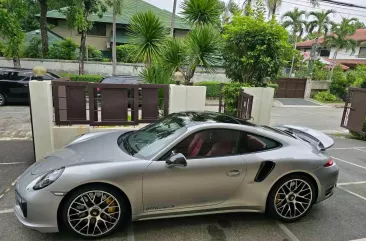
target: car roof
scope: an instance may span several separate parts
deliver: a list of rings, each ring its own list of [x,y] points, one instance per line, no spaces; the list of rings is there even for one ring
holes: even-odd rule
[[[123,75],[119,75],[115,76],[109,76],[104,78],[100,81],[101,83],[105,82],[119,84],[140,84],[143,82],[141,78],[139,76]]]
[[[14,72],[19,73],[25,75],[31,75],[33,74],[33,70],[32,69],[24,68],[18,68],[4,67],[0,67],[0,71],[9,72]],[[51,72],[47,71],[48,74],[51,74],[58,77],[59,76]]]
[[[247,121],[238,119],[221,113],[206,111],[198,112],[200,111],[190,111],[186,112],[173,113],[170,117],[175,118],[185,126],[187,127],[195,125],[200,125],[210,123],[218,123],[235,124],[252,126],[256,126],[256,125]]]

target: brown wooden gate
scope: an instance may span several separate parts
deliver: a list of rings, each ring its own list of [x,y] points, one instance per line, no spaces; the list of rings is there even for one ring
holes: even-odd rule
[[[275,98],[304,98],[307,80],[306,79],[294,78],[281,78],[276,81],[279,87],[278,88],[275,95]]]
[[[366,134],[366,89],[360,88],[349,88],[348,96],[346,101],[342,119],[341,126],[351,131],[354,131],[361,134]]]
[[[248,94],[241,90],[238,101],[237,113],[237,117],[244,120],[250,120],[251,118],[252,109],[253,101],[253,96]]]
[[[137,125],[140,123],[149,123],[158,121],[160,118],[168,115],[169,101],[169,85],[135,84],[108,84],[79,82],[52,81],[54,107],[55,113],[55,125],[88,124],[92,126],[123,125]]]

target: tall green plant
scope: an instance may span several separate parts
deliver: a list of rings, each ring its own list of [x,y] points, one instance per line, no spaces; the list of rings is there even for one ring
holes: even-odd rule
[[[316,29],[316,33],[315,42],[312,47],[311,54],[310,52],[311,58],[308,71],[309,75],[312,75],[312,73],[314,65],[314,59],[316,54],[319,49],[319,38],[323,33],[325,37],[326,36],[330,28],[332,23],[330,19],[329,15],[336,12],[333,10],[328,10],[324,11],[324,10],[320,12],[316,11],[313,11],[308,14],[308,18],[309,17],[313,18],[313,20],[309,21],[307,25],[307,33],[312,34]]]
[[[87,31],[91,29],[94,23],[90,19],[91,14],[98,14],[101,18],[106,11],[107,7],[104,0],[65,0],[64,2],[69,6],[63,11],[66,16],[67,22],[70,27],[75,28],[79,32],[81,36],[80,40],[79,63],[79,74],[84,74],[84,63],[86,54],[86,50],[87,46],[86,45]]]
[[[25,47],[23,56],[27,58],[42,58],[42,42],[41,38],[37,37],[33,37],[30,41],[28,46]]]
[[[188,24],[196,26],[200,26],[209,24],[216,25],[220,25],[220,16],[222,13],[222,8],[220,0],[185,0],[181,5],[183,18]]]
[[[297,50],[296,49],[298,39],[300,36],[300,39],[306,27],[306,22],[303,18],[303,15],[304,17],[306,13],[305,11],[301,11],[297,8],[295,8],[294,11],[289,11],[285,13],[282,17],[282,20],[286,20],[283,22],[283,26],[286,28],[290,27],[292,29],[292,33],[294,50]],[[290,76],[292,75],[295,57],[295,51],[294,52],[292,58],[291,67],[289,75]]]
[[[153,60],[157,58],[161,55],[161,48],[164,41],[168,33],[167,32],[162,21],[151,11],[146,12],[141,12],[134,15],[130,20],[130,24],[128,30],[128,35],[131,42],[135,44],[136,48],[133,52],[134,57],[137,59],[142,59],[144,63],[146,63],[147,67],[151,67]]]
[[[348,18],[342,18],[342,20],[340,24],[333,23],[332,28],[332,34],[330,35],[325,36],[325,43],[329,48],[331,47],[335,47],[335,50],[332,58],[334,63],[336,58],[338,53],[341,49],[346,52],[350,50],[353,54],[355,51],[355,49],[358,43],[357,41],[349,37],[355,33],[356,29],[355,25],[353,24],[358,20],[355,18],[346,19]],[[329,80],[330,79],[331,81],[335,66],[335,64],[334,64],[333,65],[331,69]]]
[[[287,62],[288,53],[292,51],[291,46],[288,42],[288,34],[284,27],[274,20],[267,21],[260,13],[259,16],[252,15],[248,16],[235,16],[230,24],[224,25],[224,36],[225,44],[223,54],[225,71],[227,76],[234,81],[250,83],[254,85],[261,86],[265,78],[275,79]]]

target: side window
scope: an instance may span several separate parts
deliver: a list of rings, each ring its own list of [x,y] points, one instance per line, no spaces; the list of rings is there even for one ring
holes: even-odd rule
[[[271,149],[276,148],[281,146],[281,144],[276,141],[270,139],[262,136],[256,135],[251,133],[241,132],[238,147],[238,154],[243,154],[257,152]]]
[[[17,81],[25,79],[28,75],[24,73],[17,72],[13,72],[10,76],[10,80],[12,80]]]
[[[188,137],[176,146],[173,150],[176,153],[180,153],[184,155],[187,159],[200,158],[205,158],[231,155],[235,155],[237,152],[237,146],[239,138],[240,132],[234,130],[222,129],[210,129],[198,132],[197,132]]]

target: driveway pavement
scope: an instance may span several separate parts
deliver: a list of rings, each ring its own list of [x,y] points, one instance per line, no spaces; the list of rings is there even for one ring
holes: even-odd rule
[[[0,140],[9,139],[31,139],[32,137],[31,129],[30,118],[29,106],[20,106],[11,105],[7,106],[0,107]]]
[[[313,206],[307,216],[297,222],[291,223],[277,222],[268,218],[264,214],[244,213],[223,214],[180,218],[143,221],[135,222],[127,228],[121,230],[102,240],[143,241],[239,241],[245,240],[256,241],[335,241],[364,240],[366,234],[366,142],[335,137],[336,144],[329,151],[340,168],[340,174],[337,187],[333,196],[327,200]],[[16,219],[11,209],[14,204],[14,191],[12,184],[19,174],[27,168],[32,162],[33,155],[30,141],[0,141],[0,169],[9,168],[0,174],[0,189],[4,195],[0,195],[0,240],[8,241],[19,240],[35,241],[48,240],[82,240],[69,234],[43,234],[23,227]],[[12,187],[7,191],[7,187]]]

